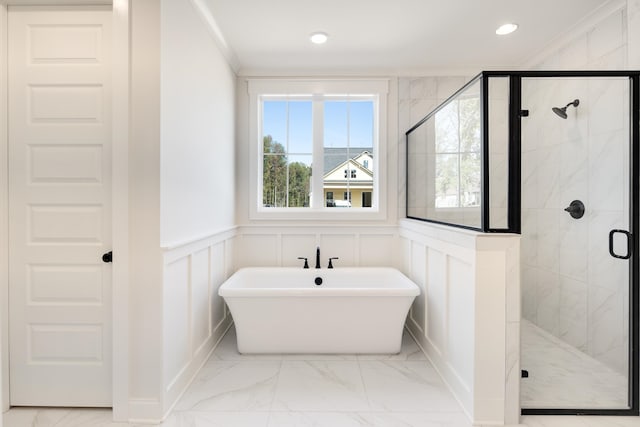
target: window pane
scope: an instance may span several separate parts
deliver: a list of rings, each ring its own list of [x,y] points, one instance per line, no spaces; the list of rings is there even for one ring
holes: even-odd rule
[[[353,147],[360,147],[373,149],[373,101],[351,101],[349,104],[349,125],[349,145]]]
[[[348,101],[324,101],[324,147],[348,147]]]
[[[458,160],[459,158],[457,154],[436,154],[436,170],[435,185],[436,189],[435,200],[435,208],[455,207],[459,207],[458,186]]]
[[[408,142],[407,199],[407,216],[428,219],[480,228],[481,178],[482,174],[481,155],[481,126],[480,81],[478,80],[457,94],[419,126],[410,133]]]
[[[508,181],[509,125],[508,121],[509,111],[509,77],[490,77],[489,82],[489,185],[489,202],[490,210],[489,219],[491,228],[508,228]]]
[[[286,207],[287,199],[287,159],[285,155],[277,154],[265,154],[263,157],[263,206],[268,207]]]
[[[309,207],[310,182],[311,166],[313,147],[312,102],[304,100],[284,101],[270,101],[263,101],[263,198],[262,203],[264,207]]]
[[[289,156],[289,169],[288,174],[289,178],[288,195],[289,193],[288,207],[309,207],[310,201],[311,160],[311,156]]]
[[[469,98],[460,100],[458,104],[460,125],[460,152],[480,152],[481,140],[480,128],[481,123],[480,116],[480,102],[479,95]]]
[[[481,182],[481,161],[479,153],[469,153],[467,154],[462,154],[460,160],[460,207],[471,207],[480,206]]]
[[[439,153],[452,152],[459,152],[459,126],[458,103],[454,101],[448,104],[435,114],[435,151]]]
[[[324,101],[324,165],[323,178],[326,207],[371,207],[374,171],[374,100],[359,100]],[[335,197],[332,204],[327,197],[328,192],[338,195],[342,194],[343,198]],[[369,192],[369,196],[362,195]],[[363,201],[363,197],[369,198]]]
[[[287,152],[291,154],[310,154],[313,152],[312,107],[311,101],[289,101],[289,119],[288,121],[289,135],[288,147]]]
[[[262,158],[263,162],[262,207],[311,207],[313,191],[312,166],[314,151],[322,146],[324,158],[318,162],[323,164],[322,174],[323,188],[317,200],[321,207],[343,207],[372,208],[377,199],[373,186],[374,168],[374,148],[377,126],[374,115],[376,111],[376,99],[371,96],[352,97],[340,95],[328,95],[323,99],[295,98],[279,99],[265,95],[262,99]],[[318,103],[323,108],[322,123],[312,116]],[[323,126],[323,139],[315,142],[314,138],[321,133],[313,130],[314,123]]]
[[[287,101],[263,101],[263,121],[262,125],[263,133],[263,137],[269,136],[274,140],[282,144],[286,147],[287,121]]]

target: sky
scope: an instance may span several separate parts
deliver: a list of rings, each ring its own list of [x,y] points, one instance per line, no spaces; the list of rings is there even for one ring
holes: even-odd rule
[[[312,100],[268,101],[264,100],[263,105],[263,136],[271,135],[274,140],[285,146],[289,156],[289,161],[302,161],[310,165],[313,148],[312,109]],[[373,147],[373,101],[330,101],[324,100],[324,147]]]

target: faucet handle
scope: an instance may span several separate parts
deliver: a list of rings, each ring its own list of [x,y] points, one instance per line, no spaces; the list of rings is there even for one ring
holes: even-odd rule
[[[306,257],[298,257],[297,259],[306,261],[304,263],[303,269],[307,269],[309,268],[308,261]]]
[[[328,268],[331,269],[333,269],[334,268],[332,262],[332,260],[336,260],[340,258],[338,257],[330,257],[329,260]]]

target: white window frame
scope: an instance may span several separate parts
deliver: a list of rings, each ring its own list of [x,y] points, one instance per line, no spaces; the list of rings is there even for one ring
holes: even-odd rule
[[[249,219],[257,220],[385,220],[387,216],[387,174],[388,166],[386,161],[387,143],[387,102],[389,87],[389,79],[356,79],[350,80],[334,79],[248,79],[249,107],[249,184]],[[310,207],[297,207],[279,208],[262,206],[262,198],[259,190],[263,180],[262,171],[262,99],[273,96],[294,99],[301,96],[321,97],[327,100],[326,95],[339,95],[335,99],[363,96],[374,96],[378,101],[374,107],[375,121],[373,148],[374,152],[373,165],[375,170],[372,197],[372,207],[345,209],[327,208],[324,198],[323,183],[323,174],[324,148],[321,144],[313,142],[313,186]],[[313,141],[323,141],[323,113],[322,103],[313,103]]]

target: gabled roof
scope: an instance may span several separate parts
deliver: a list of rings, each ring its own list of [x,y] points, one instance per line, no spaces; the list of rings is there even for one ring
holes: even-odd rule
[[[372,171],[364,167],[354,159],[349,159],[339,164],[333,169],[325,173],[324,176],[325,181],[333,174],[338,172],[338,178],[334,177],[333,181],[347,181],[344,179],[343,172],[345,166],[350,165],[346,168],[350,170],[353,169],[359,170],[371,179],[373,179],[373,175]],[[349,178],[349,180],[354,181],[363,181],[362,177],[354,179]]]
[[[372,158],[373,156],[371,147],[348,147],[350,148],[342,147],[338,148],[332,147],[324,147],[324,175],[331,171],[340,165],[346,162],[347,159],[354,159],[360,157],[363,152],[367,152]]]

